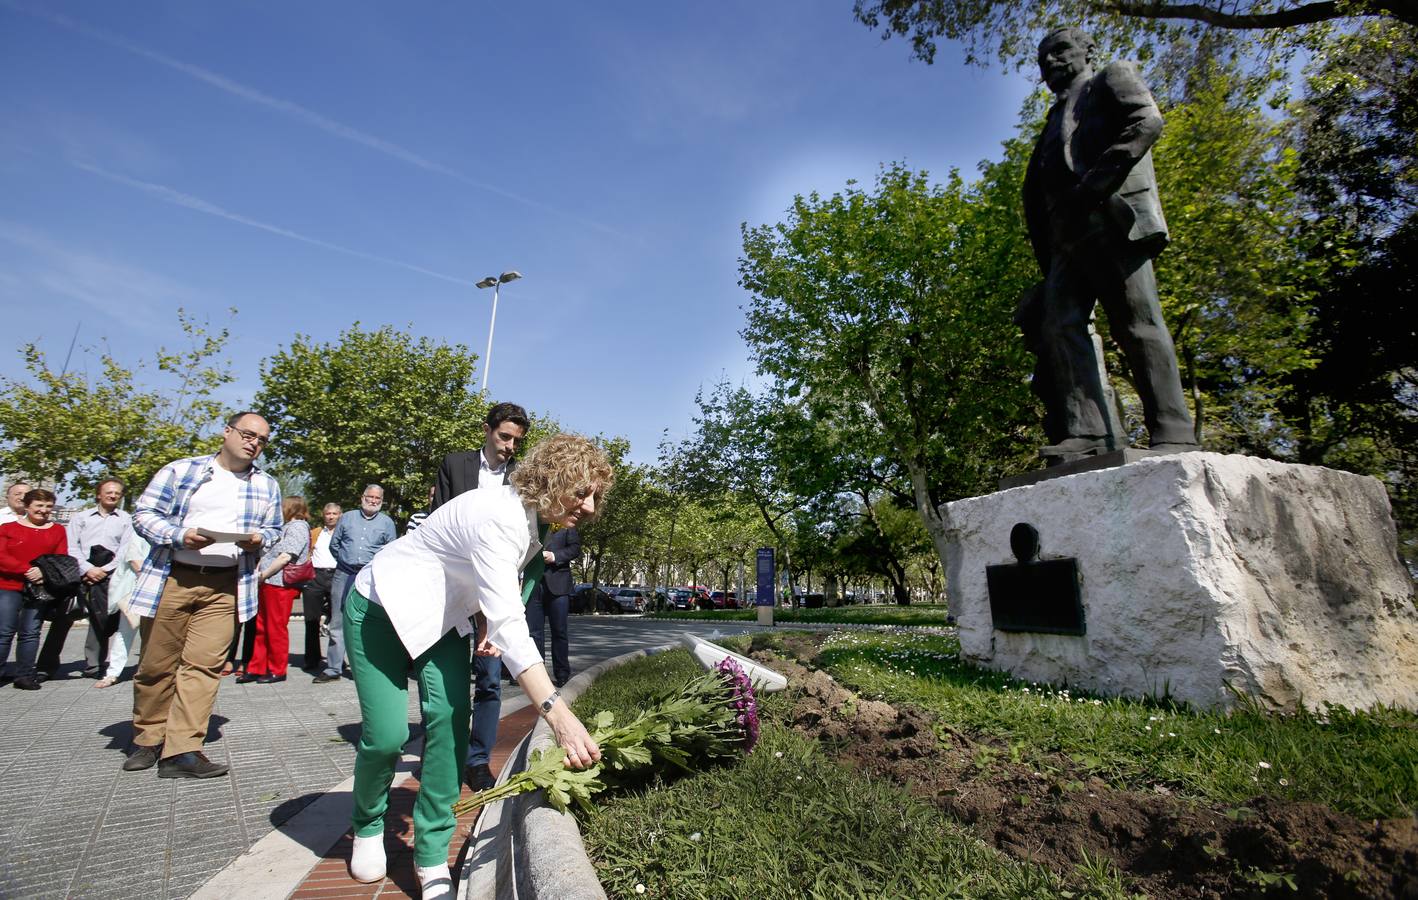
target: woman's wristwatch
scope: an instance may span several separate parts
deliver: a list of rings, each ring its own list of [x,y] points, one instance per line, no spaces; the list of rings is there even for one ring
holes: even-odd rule
[[[544,717],[549,714],[555,703],[560,696],[559,689],[553,691],[540,705],[540,715]]]

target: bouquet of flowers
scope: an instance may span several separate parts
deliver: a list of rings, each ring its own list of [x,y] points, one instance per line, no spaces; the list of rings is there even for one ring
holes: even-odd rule
[[[572,802],[589,809],[591,796],[614,784],[626,782],[655,768],[673,767],[691,773],[696,765],[731,758],[751,751],[759,736],[757,703],[750,679],[734,659],[727,658],[687,684],[678,692],[664,697],[623,726],[615,726],[612,712],[603,711],[594,716],[592,736],[601,748],[602,758],[595,766],[582,770],[566,769],[564,751],[558,747],[533,752],[527,768],[501,784],[459,801],[454,807],[456,815],[533,790],[545,789],[549,804],[564,813]]]

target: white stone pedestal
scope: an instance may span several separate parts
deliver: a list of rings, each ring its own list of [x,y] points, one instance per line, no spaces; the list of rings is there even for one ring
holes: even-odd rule
[[[1235,689],[1271,708],[1319,707],[1328,702],[1358,709],[1384,703],[1418,709],[1418,612],[1412,603],[1413,581],[1398,559],[1395,528],[1385,490],[1376,479],[1323,468],[1201,452],[1151,458],[1116,468],[1087,472],[947,504],[940,509],[949,528],[948,589],[965,659],[1025,679],[1067,684],[1110,695],[1169,696],[1205,708],[1231,706]],[[986,583],[986,565],[1013,563],[1009,532],[1020,521],[1038,529],[1043,558],[1076,557],[1087,632],[1082,636],[1004,632],[993,629]]]

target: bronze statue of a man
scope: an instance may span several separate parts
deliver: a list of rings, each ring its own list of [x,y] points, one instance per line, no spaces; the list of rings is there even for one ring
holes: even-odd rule
[[[1027,296],[1017,317],[1037,358],[1034,387],[1046,406],[1045,429],[1051,443],[1040,454],[1056,463],[1113,448],[1115,416],[1109,404],[1090,326],[1095,305],[1101,302],[1112,333],[1129,363],[1142,404],[1152,449],[1170,451],[1197,449],[1192,420],[1184,398],[1174,347],[1160,309],[1152,261],[1168,242],[1150,151],[1164,124],[1150,91],[1132,64],[1118,61],[1096,72],[1092,69],[1093,40],[1076,28],[1061,28],[1045,36],[1037,52],[1042,77],[1056,98],[1030,160],[1023,191],[1030,239],[1044,277],[1042,285]]]

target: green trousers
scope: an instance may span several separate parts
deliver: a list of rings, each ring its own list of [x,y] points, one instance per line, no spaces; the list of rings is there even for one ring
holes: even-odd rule
[[[451,807],[459,798],[470,727],[470,638],[451,631],[415,660],[410,658],[383,608],[351,589],[344,608],[344,628],[347,656],[353,673],[363,722],[355,763],[353,824],[356,836],[367,837],[383,833],[391,781],[404,744],[408,739],[408,678],[411,673],[417,680],[425,734],[419,792],[413,811],[415,864],[424,867],[445,864],[456,823]]]

